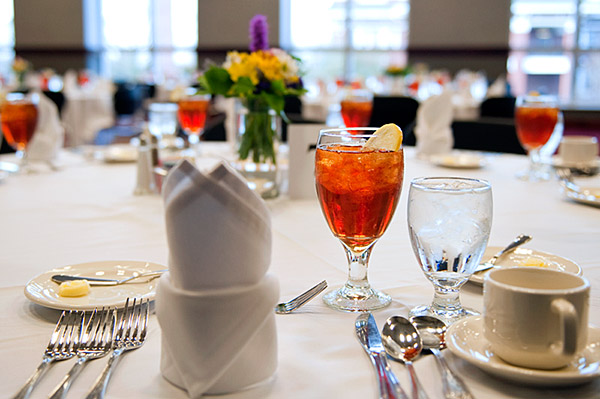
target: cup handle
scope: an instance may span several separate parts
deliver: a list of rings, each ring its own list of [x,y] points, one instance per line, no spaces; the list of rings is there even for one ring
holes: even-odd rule
[[[572,303],[562,298],[557,298],[552,301],[551,306],[552,311],[560,315],[560,321],[563,331],[562,338],[563,342],[562,349],[562,354],[569,356],[574,355],[577,351],[579,331],[578,324],[578,315],[576,310]]]

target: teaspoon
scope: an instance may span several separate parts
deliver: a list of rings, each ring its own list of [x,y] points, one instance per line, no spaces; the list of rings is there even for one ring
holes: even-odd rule
[[[387,319],[382,331],[382,337],[383,345],[388,355],[395,360],[403,362],[406,366],[409,372],[412,383],[412,399],[429,399],[426,393],[423,389],[418,379],[412,363],[412,360],[419,355],[422,349],[422,341],[417,330],[409,320],[400,316],[394,316]]]
[[[444,397],[450,399],[473,399],[472,395],[462,380],[452,372],[441,353],[441,349],[446,348],[445,337],[447,327],[444,322],[434,317],[428,316],[415,316],[410,319],[422,338],[423,348],[430,351],[436,358],[441,369]]]

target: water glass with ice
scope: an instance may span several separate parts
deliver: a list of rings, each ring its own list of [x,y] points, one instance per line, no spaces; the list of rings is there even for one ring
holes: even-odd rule
[[[464,178],[437,177],[415,179],[411,182],[408,201],[408,226],[412,246],[418,261],[426,277],[433,283],[435,291],[432,304],[419,306],[411,310],[410,316],[421,316],[425,315],[437,317],[449,324],[465,316],[479,313],[462,307],[459,296],[460,289],[468,280],[478,265],[488,242],[492,219],[492,196],[491,185],[483,180]]]
[[[177,116],[178,106],[174,103],[153,103],[149,105],[148,122],[148,126],[150,133],[158,138],[162,147],[170,147],[175,146],[177,129]]]

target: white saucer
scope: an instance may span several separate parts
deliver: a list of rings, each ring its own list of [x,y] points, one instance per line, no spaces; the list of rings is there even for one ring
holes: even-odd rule
[[[590,162],[569,162],[565,161],[558,155],[553,155],[551,161],[552,166],[559,168],[596,168],[600,167],[600,158],[596,158],[596,159]]]
[[[436,165],[449,168],[464,169],[476,169],[484,167],[487,163],[486,157],[478,153],[454,151],[448,154],[440,154],[431,156],[430,161]]]
[[[583,274],[580,266],[572,260],[552,254],[528,248],[518,248],[514,251],[504,255],[497,261],[496,266],[503,267],[525,266],[523,263],[529,258],[536,258],[542,260],[547,266],[547,268],[557,270],[568,272],[579,275]],[[484,271],[473,274],[468,281],[478,284],[483,284],[485,276],[492,268]],[[492,257],[502,249],[502,247],[487,247],[482,258],[482,262],[486,261]]]
[[[65,274],[79,276],[121,279],[131,276],[136,272],[140,273],[145,272],[163,270],[168,267],[155,263],[140,261],[99,261],[72,265],[53,269],[38,276],[29,281],[24,290],[26,297],[34,303],[50,308],[62,310],[72,309],[90,311],[97,307],[107,306],[112,307],[123,307],[128,297],[146,298],[150,300],[154,299],[158,278],[147,282],[129,283],[116,286],[92,286],[88,295],[80,297],[62,297],[58,295],[59,285],[50,279],[54,274]]]
[[[138,154],[135,146],[127,144],[116,144],[108,147],[104,150],[102,154],[102,158],[104,162],[111,163],[121,163],[136,162]]]
[[[588,344],[577,359],[563,368],[555,370],[548,370],[530,369],[512,365],[503,361],[491,351],[490,344],[484,337],[482,316],[471,316],[456,322],[449,327],[446,336],[446,342],[448,347],[453,354],[491,374],[504,379],[531,385],[552,386],[564,386],[581,384],[600,377],[600,329],[590,326],[588,332]]]
[[[561,181],[561,185],[565,196],[573,201],[597,207],[600,207],[600,187],[591,187],[581,186],[577,184],[570,182]]]

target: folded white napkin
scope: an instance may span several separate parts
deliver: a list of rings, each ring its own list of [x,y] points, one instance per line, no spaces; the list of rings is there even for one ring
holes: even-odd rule
[[[38,91],[38,119],[36,129],[30,145],[28,147],[27,155],[29,160],[44,161],[50,161],[56,158],[59,149],[63,146],[64,140],[64,129],[61,123],[57,107],[55,103],[43,94]]]
[[[169,268],[173,283],[180,288],[194,290],[209,288],[227,287],[258,283],[265,274],[270,264],[271,256],[271,228],[269,211],[264,201],[248,188],[244,180],[230,167],[223,163],[208,174],[204,174],[188,161],[182,161],[172,169],[163,185],[163,197],[165,205],[167,238],[170,252],[169,259]]]
[[[453,115],[453,111],[452,94],[448,91],[444,91],[441,95],[433,96],[424,101],[419,107],[417,113],[415,132],[417,153],[419,156],[426,157],[431,155],[447,153],[451,151],[454,141],[451,126]]]
[[[204,174],[188,161],[182,161],[169,172],[163,186],[167,238],[169,246],[169,272],[164,274],[159,281],[156,297],[156,312],[162,331],[161,372],[167,380],[187,391],[190,397],[196,398],[206,394],[221,394],[234,392],[269,379],[277,368],[277,336],[273,310],[279,295],[278,282],[272,275],[266,274],[271,261],[271,234],[270,215],[264,201],[248,188],[244,180],[229,166],[221,164],[210,173]]]
[[[506,87],[507,83],[504,75],[500,76],[488,87],[486,97],[490,98],[491,97],[503,97],[507,94],[506,91]]]

